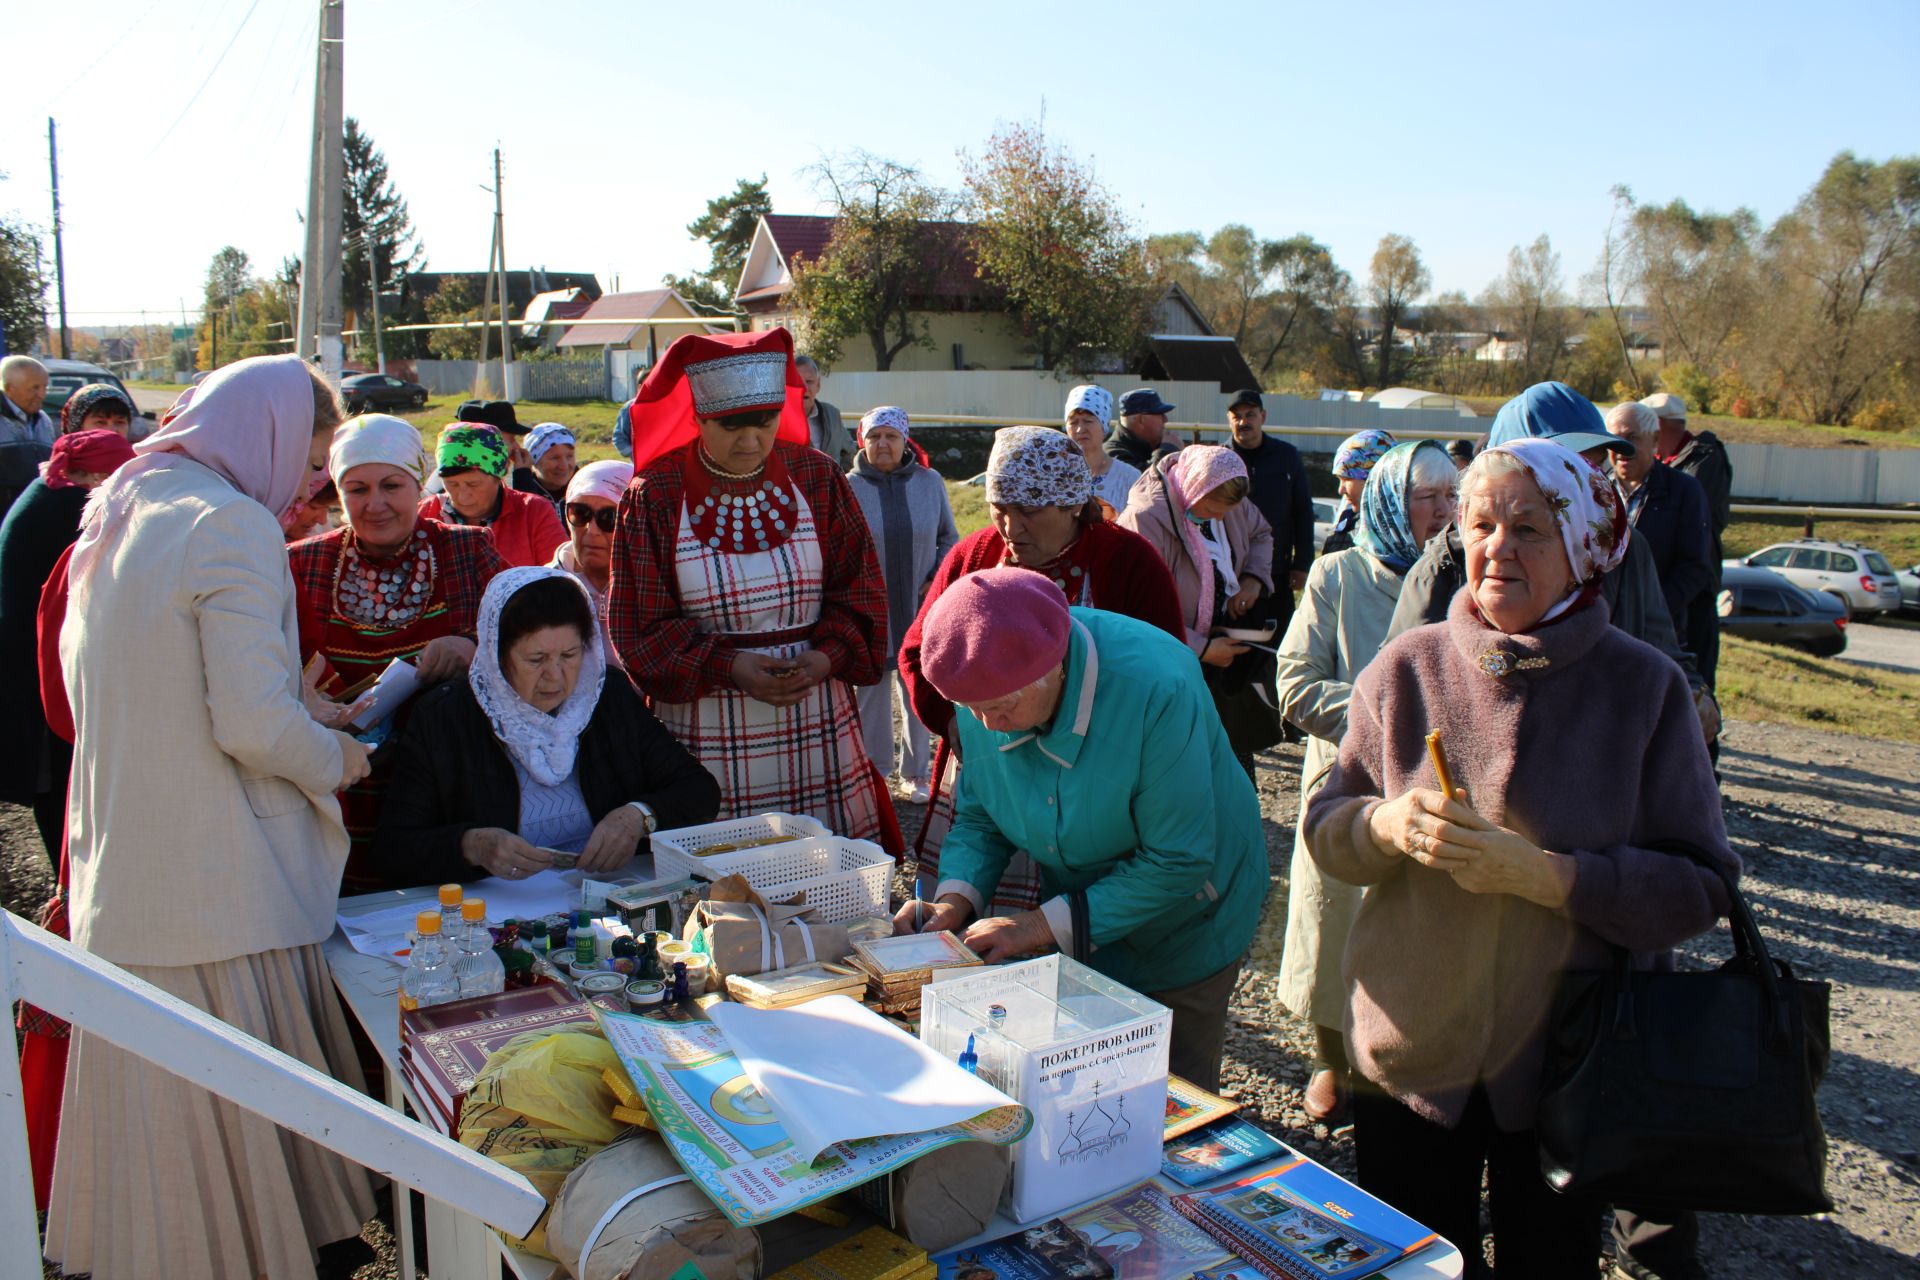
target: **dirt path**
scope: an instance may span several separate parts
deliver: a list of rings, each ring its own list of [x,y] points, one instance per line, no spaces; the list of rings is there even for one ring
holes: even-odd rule
[[[1920,838],[1920,748],[1749,722],[1732,725],[1723,762],[1730,832],[1747,867],[1746,888],[1770,945],[1801,974],[1833,983],[1833,1065],[1820,1098],[1831,1144],[1829,1185],[1837,1211],[1820,1219],[1706,1218],[1703,1254],[1714,1275],[1765,1280],[1844,1274],[1859,1280],[1895,1280],[1920,1273]],[[1226,1084],[1246,1101],[1250,1117],[1342,1172],[1352,1172],[1351,1136],[1310,1125],[1300,1105],[1310,1051],[1306,1028],[1276,1016],[1271,996],[1283,929],[1285,872],[1290,858],[1299,750],[1284,747],[1262,758],[1261,791],[1276,893],[1236,998],[1237,1025],[1229,1032]],[[31,916],[50,888],[47,865],[28,814],[0,805],[0,883],[7,907]],[[1702,940],[1687,951],[1698,962],[1718,961],[1726,950],[1724,934]],[[361,1280],[393,1273],[367,1267]]]

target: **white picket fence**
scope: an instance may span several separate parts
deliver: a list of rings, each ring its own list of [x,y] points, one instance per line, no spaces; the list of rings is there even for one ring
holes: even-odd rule
[[[203,1088],[378,1173],[516,1235],[532,1228],[546,1203],[528,1180],[177,998],[8,912],[0,931],[0,987],[7,1008],[22,998]],[[0,1249],[0,1280],[39,1280],[43,1276],[17,1051],[11,1048],[0,1057],[0,1231],[16,1243]]]

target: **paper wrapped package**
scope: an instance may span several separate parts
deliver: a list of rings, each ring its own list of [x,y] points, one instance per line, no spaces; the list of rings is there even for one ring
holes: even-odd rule
[[[697,932],[704,934],[714,970],[722,984],[728,975],[753,975],[815,961],[840,962],[852,949],[845,925],[818,923],[815,911],[801,902],[769,902],[748,886],[743,876],[729,876],[715,882],[709,900],[696,906],[688,931],[689,940]]]
[[[888,1176],[894,1230],[930,1253],[938,1253],[982,1233],[993,1219],[1011,1176],[1010,1148],[979,1142],[965,1142],[930,1153]]]
[[[635,1130],[590,1158],[571,1174],[555,1200],[547,1222],[547,1241],[553,1254],[577,1280],[670,1280],[690,1263],[705,1280],[754,1280],[761,1270],[761,1241],[754,1229],[733,1227],[698,1186],[689,1180],[656,1135]]]
[[[619,1135],[610,1113],[618,1101],[601,1076],[606,1069],[620,1070],[617,1056],[601,1035],[586,1031],[534,1031],[513,1040],[489,1057],[463,1105],[458,1139],[465,1145],[526,1176],[550,1203],[570,1173]],[[528,1251],[551,1258],[546,1216],[518,1244]]]

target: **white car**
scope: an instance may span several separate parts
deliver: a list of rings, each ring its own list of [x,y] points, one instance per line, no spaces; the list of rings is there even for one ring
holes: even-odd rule
[[[1900,588],[1892,567],[1884,555],[1861,544],[1811,539],[1801,539],[1773,545],[1733,563],[1770,569],[1803,589],[1826,592],[1847,604],[1853,616],[1869,618],[1901,608]]]
[[[1916,564],[1905,569],[1898,570],[1895,575],[1899,585],[1902,612],[1920,612],[1920,564]]]
[[[1331,499],[1316,498],[1311,501],[1314,513],[1314,545],[1317,554],[1322,548],[1331,532],[1337,512],[1337,503]]]

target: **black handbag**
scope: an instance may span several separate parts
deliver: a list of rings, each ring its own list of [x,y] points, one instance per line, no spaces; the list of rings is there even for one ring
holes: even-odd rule
[[[1829,984],[1796,979],[1787,963],[1772,959],[1732,874],[1688,846],[1655,845],[1718,870],[1727,884],[1735,955],[1717,970],[1704,972],[1632,971],[1627,951],[1618,949],[1613,969],[1564,973],[1552,1016],[1537,1121],[1542,1174],[1557,1192],[1650,1210],[1679,1209],[1756,1214],[1811,1214],[1833,1209],[1825,1188],[1826,1140],[1814,1097],[1829,1058]]]

